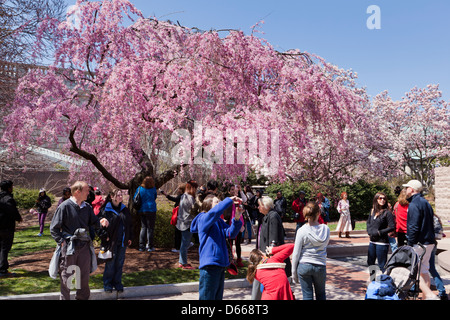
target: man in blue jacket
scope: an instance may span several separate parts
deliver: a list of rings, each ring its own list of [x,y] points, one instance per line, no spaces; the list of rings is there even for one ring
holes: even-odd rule
[[[242,226],[240,219],[243,209],[236,207],[235,220],[234,218],[230,227],[221,217],[226,210],[232,208],[233,200],[237,201],[238,197],[228,198],[220,202],[218,198],[213,195],[208,195],[204,200],[202,204],[202,212],[197,215],[193,220],[191,226],[191,232],[199,234],[199,256],[200,263],[199,300],[223,300],[225,268],[229,266],[230,262],[228,257],[227,238],[232,239],[236,237]]]
[[[415,250],[419,255],[423,253],[423,249],[417,244],[419,243],[423,245],[426,250],[421,263],[421,276],[420,287],[424,299],[437,299],[436,295],[430,290],[429,262],[431,254],[435,245],[434,223],[433,221],[434,213],[431,206],[421,193],[422,189],[422,183],[417,180],[412,180],[402,186],[406,188],[407,199],[410,203],[409,204],[407,216],[407,238],[409,246],[413,246]]]

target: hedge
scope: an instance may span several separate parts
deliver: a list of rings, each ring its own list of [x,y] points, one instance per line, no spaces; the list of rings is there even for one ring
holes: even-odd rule
[[[19,209],[30,209],[34,207],[38,198],[39,194],[39,189],[29,189],[18,187],[14,187],[13,191],[13,195]],[[47,192],[46,193],[50,198],[53,204],[55,200],[55,196],[51,193]]]
[[[344,184],[331,187],[325,186],[318,187],[312,183],[306,182],[299,183],[291,182],[287,182],[280,184],[272,184],[266,189],[266,193],[275,200],[277,191],[281,191],[287,202],[287,209],[286,220],[290,220],[293,214],[292,207],[292,203],[298,196],[302,189],[306,194],[306,199],[313,199],[319,191],[326,195],[331,203],[330,216],[331,220],[339,220],[339,214],[336,208],[337,204],[340,199],[340,195],[343,191],[347,192],[350,205],[350,211],[353,217],[359,220],[366,220],[371,210],[374,195],[379,191],[386,193],[389,201],[392,205],[396,202],[396,198],[391,188],[384,184],[376,183],[370,183],[363,180],[360,180],[353,184]],[[335,190],[331,194],[329,190]]]

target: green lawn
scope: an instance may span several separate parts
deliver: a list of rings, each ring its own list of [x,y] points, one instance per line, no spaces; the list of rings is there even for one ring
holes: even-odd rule
[[[15,273],[16,277],[0,279],[0,296],[23,294],[29,294],[59,291],[59,280],[55,280],[49,277],[47,270],[40,272],[34,272],[18,269],[10,270]],[[123,282],[125,286],[137,286],[161,284],[189,282],[195,282],[199,280],[199,270],[163,269],[158,270],[137,272],[123,275]],[[48,225],[45,226],[46,233],[41,237],[36,236],[39,231],[39,227],[35,226],[23,229],[16,232],[12,249],[9,256],[11,258],[31,254],[41,251],[55,248],[55,243],[48,231]],[[103,288],[102,277],[101,273],[91,277],[90,282],[91,289],[98,289]],[[245,278],[247,268],[241,268],[238,276],[231,276],[226,272],[226,279]],[[366,222],[356,222],[356,230],[365,230],[366,226]],[[328,225],[332,231],[336,228],[337,222],[328,223]],[[247,264],[246,260],[243,264]]]
[[[366,221],[357,221],[355,225],[355,231],[364,230],[366,230]],[[335,231],[336,230],[337,222],[329,222],[328,225],[331,231]]]
[[[0,279],[0,296],[27,294],[33,294],[49,292],[59,292],[60,288],[60,281],[50,278],[47,271],[41,272],[31,272],[14,268],[15,277]],[[123,275],[123,284],[127,287],[186,282],[195,282],[199,281],[199,270],[165,269],[136,272]],[[90,289],[103,289],[102,274],[98,274],[90,277]],[[245,278],[247,268],[241,268],[238,276],[231,276],[226,272],[226,279]]]
[[[0,278],[0,296],[26,294],[32,294],[48,292],[59,292],[60,288],[60,282],[49,277],[47,270],[40,272],[32,272],[21,269],[12,269],[11,272],[15,273],[15,277],[5,278]],[[199,281],[199,270],[165,269],[146,271],[123,274],[123,284],[128,287],[133,286],[138,286]],[[55,248],[55,242],[48,233],[41,237],[36,236],[39,231],[39,227],[35,226],[20,230],[15,233],[14,243],[8,258],[20,257],[18,256],[31,255],[35,252]],[[98,274],[90,277],[90,289],[103,289],[102,274]],[[226,279],[245,278],[247,269],[242,267],[237,276],[231,276],[226,272]],[[48,230],[48,224],[45,229]],[[244,261],[244,264],[248,263]]]

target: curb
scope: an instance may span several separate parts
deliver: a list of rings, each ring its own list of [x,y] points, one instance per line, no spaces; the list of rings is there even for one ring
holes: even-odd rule
[[[188,283],[169,284],[129,287],[125,287],[123,292],[119,293],[116,290],[109,294],[102,289],[97,289],[91,290],[91,292],[89,300],[110,300],[131,299],[146,296],[175,295],[190,292],[198,292],[199,288],[199,282],[190,282]],[[0,297],[0,300],[60,300],[60,292],[51,292],[53,293],[30,294]],[[246,288],[252,285],[245,279],[225,280],[225,289],[236,288]],[[71,292],[71,300],[75,300],[75,293]]]
[[[348,245],[344,246],[340,245],[329,245],[327,248],[327,257],[332,258],[341,257],[352,256],[356,256],[367,255],[369,245],[367,244],[357,244],[353,245]]]

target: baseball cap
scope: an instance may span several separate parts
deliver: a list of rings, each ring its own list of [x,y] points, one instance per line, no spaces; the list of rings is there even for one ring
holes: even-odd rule
[[[421,182],[417,180],[410,180],[407,184],[403,184],[403,187],[410,187],[414,189],[414,190],[421,191],[423,187]]]

